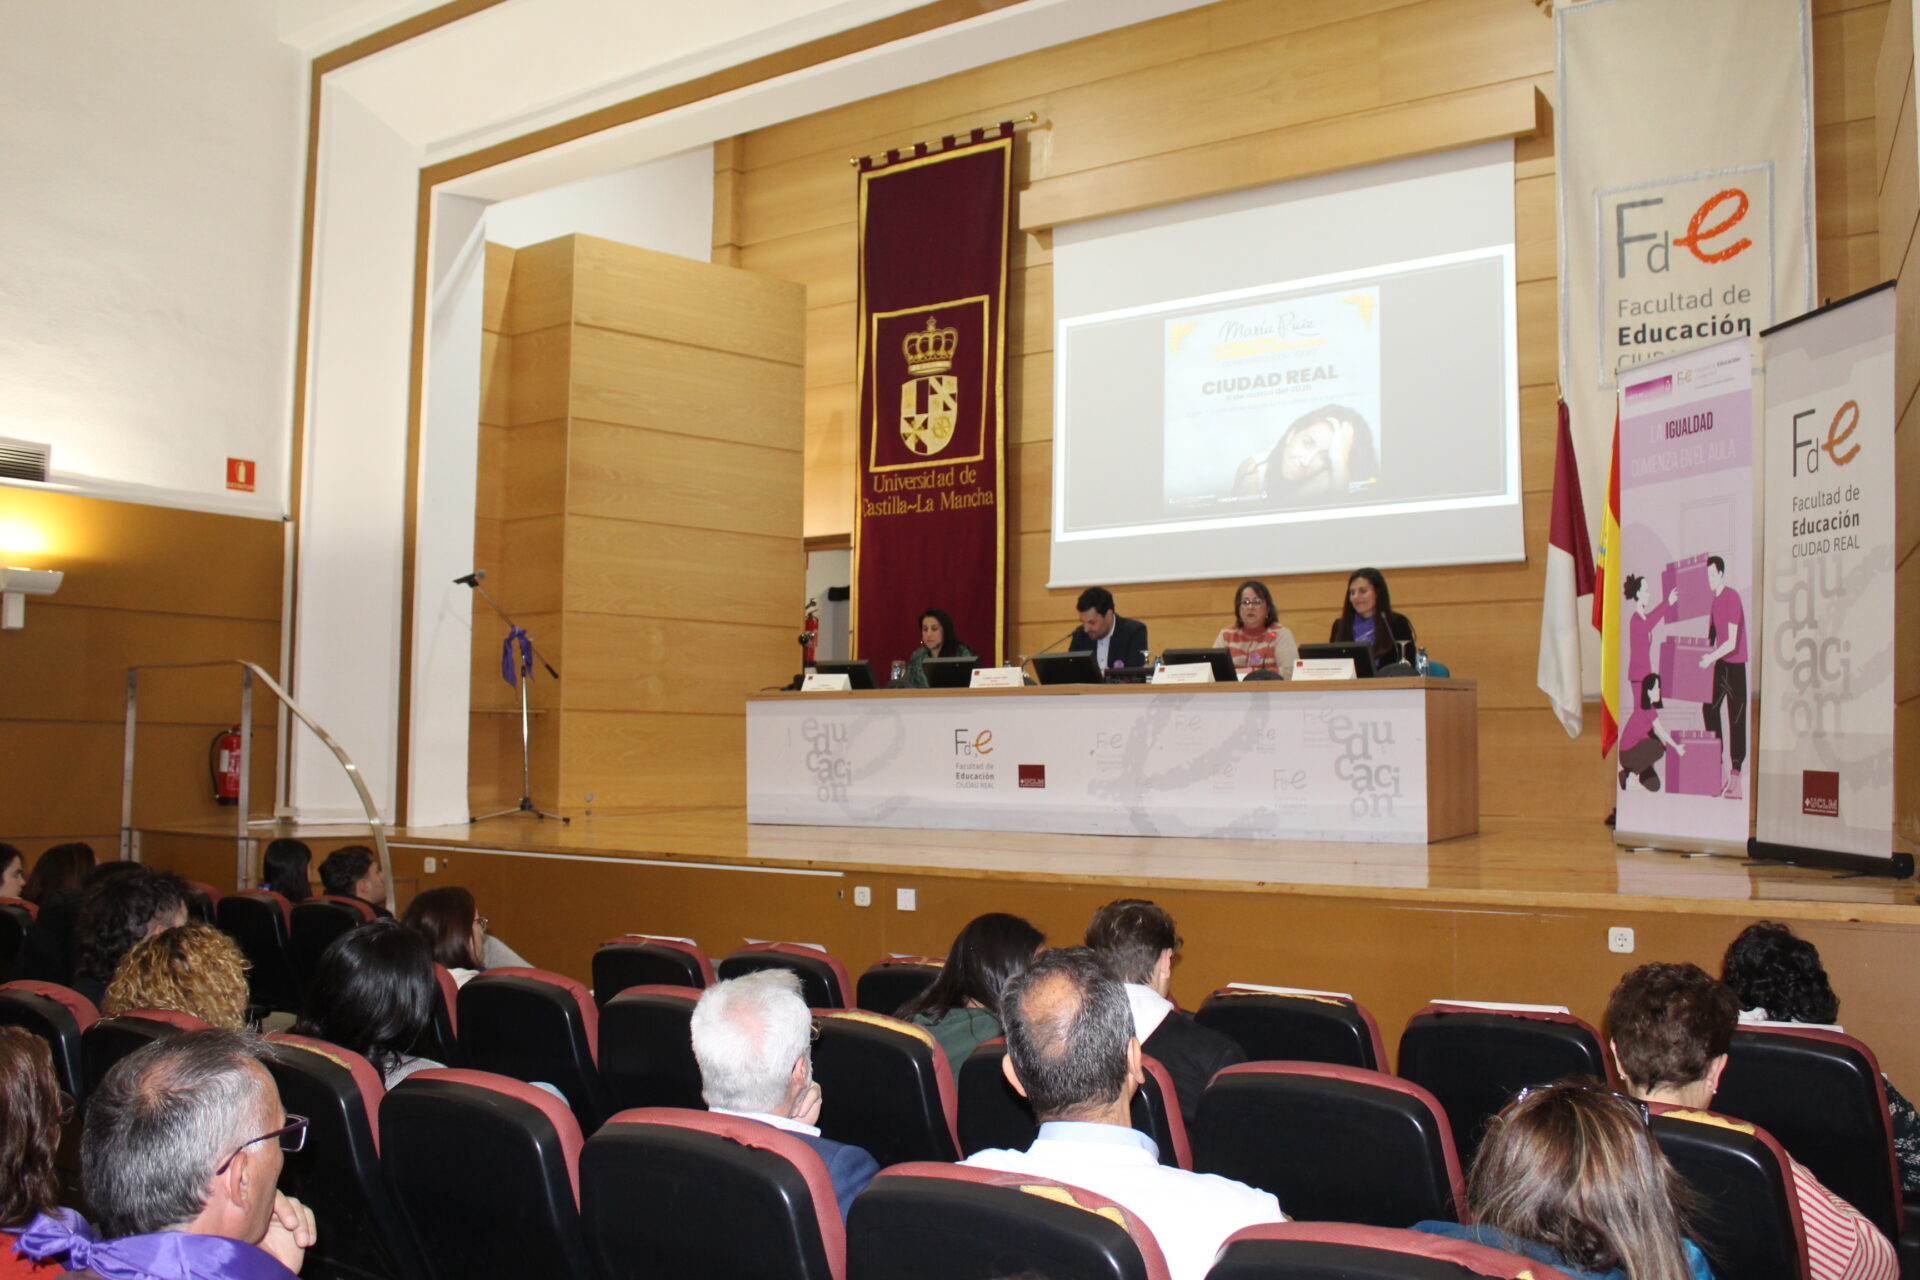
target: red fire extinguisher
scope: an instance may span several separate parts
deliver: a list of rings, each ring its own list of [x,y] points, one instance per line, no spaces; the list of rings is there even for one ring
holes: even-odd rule
[[[209,766],[215,799],[219,805],[234,805],[238,803],[240,785],[241,737],[239,726],[235,725],[213,737],[209,750]]]
[[[818,607],[815,600],[810,599],[806,606],[803,629],[804,637],[804,649],[803,666],[811,666],[815,661],[820,627]]]

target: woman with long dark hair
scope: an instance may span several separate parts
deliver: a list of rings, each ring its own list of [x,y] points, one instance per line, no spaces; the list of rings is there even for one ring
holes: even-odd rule
[[[16,1276],[57,1275],[67,1270],[63,1262],[51,1260],[37,1262],[16,1251],[16,1237],[38,1214],[52,1212],[58,1207],[59,1185],[55,1165],[63,1114],[71,1104],[58,1091],[49,1048],[42,1039],[21,1028],[0,1027],[0,1280]]]
[[[311,850],[305,842],[288,837],[281,837],[269,842],[262,854],[262,889],[280,894],[291,903],[305,902],[311,895]]]
[[[1001,995],[1009,981],[1027,967],[1046,941],[1042,933],[1023,918],[1005,913],[987,913],[967,923],[954,940],[940,974],[930,988],[901,1008],[898,1016],[926,1027],[944,1050],[956,1081],[963,1062],[979,1044],[1002,1035],[1000,1016]]]
[[[41,853],[18,896],[41,907],[63,902],[77,902],[84,887],[87,874],[95,865],[95,855],[91,846],[82,842],[71,842],[54,846]]]
[[[1360,568],[1351,575],[1341,616],[1332,626],[1330,642],[1356,642],[1368,645],[1376,668],[1401,659],[1411,660],[1415,637],[1413,626],[1406,616],[1393,610],[1390,593],[1384,576],[1375,568]]]
[[[413,1052],[430,1022],[437,992],[431,953],[425,939],[396,921],[381,920],[363,924],[338,938],[320,955],[304,1007],[292,1030],[296,1034],[325,1040],[362,1055],[379,1071],[389,1089],[414,1071],[444,1065]]]
[[[920,616],[921,645],[910,656],[904,680],[905,687],[928,688],[928,683],[923,664],[930,657],[971,657],[975,654],[957,635],[951,618],[943,609],[927,608]]]
[[[403,917],[403,923],[427,942],[435,962],[448,968],[460,986],[477,973],[490,968],[528,965],[526,960],[488,932],[490,919],[478,913],[475,896],[465,887],[447,886],[423,891],[413,899]]]
[[[1713,1280],[1706,1258],[1687,1236],[1687,1220],[1696,1200],[1651,1138],[1644,1104],[1594,1082],[1571,1081],[1524,1091],[1495,1118],[1477,1154],[1467,1184],[1467,1225],[1434,1221],[1419,1222],[1414,1229],[1467,1240],[1527,1256],[1585,1280]]]

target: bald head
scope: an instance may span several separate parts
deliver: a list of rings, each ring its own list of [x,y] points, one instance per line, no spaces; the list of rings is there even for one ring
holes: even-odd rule
[[[1002,1001],[1007,1043],[1012,1066],[1040,1121],[1087,1119],[1128,1101],[1133,1072],[1129,1049],[1133,1039],[1132,1016],[1123,985],[1097,956],[1088,948],[1063,948],[1046,952],[1010,984]]]

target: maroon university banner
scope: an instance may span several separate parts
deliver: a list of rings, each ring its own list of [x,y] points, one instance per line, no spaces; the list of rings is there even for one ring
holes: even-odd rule
[[[863,160],[859,181],[859,469],[853,557],[853,654],[870,660],[879,678],[919,646],[919,614],[928,607],[946,610],[957,635],[984,662],[1000,662],[1004,600],[1003,451],[1004,323],[1012,125],[1003,125],[937,151],[929,147]]]

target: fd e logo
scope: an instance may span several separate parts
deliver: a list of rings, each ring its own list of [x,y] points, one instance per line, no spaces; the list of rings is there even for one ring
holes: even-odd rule
[[[1801,423],[1803,419],[1814,417],[1819,410],[1809,409],[1795,413],[1792,417],[1793,476],[1797,476],[1802,468],[1811,473],[1819,471],[1821,463],[1820,454],[1824,451],[1837,466],[1845,466],[1855,459],[1861,448],[1859,444],[1847,444],[1859,423],[1860,411],[1856,400],[1848,400],[1836,410],[1829,424],[1824,440],[1801,436]]]
[[[992,753],[993,749],[991,745],[993,734],[990,729],[984,729],[976,732],[962,728],[953,730],[955,751],[957,756],[983,756]]]
[[[1737,187],[1721,190],[1705,201],[1693,212],[1684,235],[1674,237],[1667,231],[1630,231],[1630,211],[1665,204],[1663,196],[1621,203],[1615,207],[1617,273],[1622,280],[1628,276],[1628,255],[1630,246],[1648,242],[1645,254],[1648,271],[1660,274],[1669,270],[1671,248],[1677,245],[1693,255],[1700,262],[1709,265],[1727,261],[1751,247],[1754,241],[1743,235],[1733,238],[1736,227],[1746,218],[1751,203],[1747,193]]]

